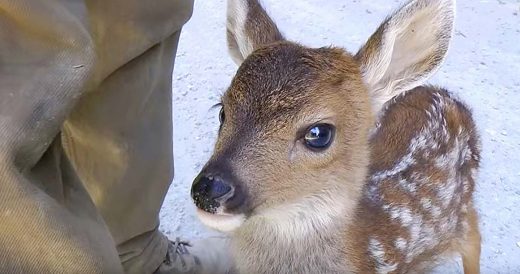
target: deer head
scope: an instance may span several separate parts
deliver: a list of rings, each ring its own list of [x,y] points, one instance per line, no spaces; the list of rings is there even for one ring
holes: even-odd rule
[[[314,229],[329,225],[337,218],[349,218],[359,198],[369,162],[369,131],[374,125],[374,121],[385,103],[394,96],[423,84],[438,68],[446,54],[453,27],[455,0],[411,0],[386,19],[355,55],[337,47],[309,48],[286,40],[270,17],[256,0],[229,0],[227,10],[227,35],[230,53],[234,61],[240,66],[230,86],[222,98],[221,124],[218,138],[213,155],[194,182],[191,194],[198,208],[199,217],[206,225],[222,231],[233,231],[246,223],[261,219],[275,220],[279,223],[294,222],[303,217],[312,219],[306,224]],[[309,228],[293,225],[286,233],[300,234]]]

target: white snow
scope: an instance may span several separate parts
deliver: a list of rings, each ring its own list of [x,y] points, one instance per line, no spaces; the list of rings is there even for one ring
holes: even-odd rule
[[[483,239],[481,262],[483,273],[520,273],[520,156],[520,0],[458,0],[457,7],[456,32],[446,61],[431,82],[446,87],[473,109],[483,142],[482,165],[479,176],[476,198],[481,218],[480,223]],[[194,206],[189,195],[191,182],[211,153],[218,125],[218,110],[211,109],[229,84],[236,67],[227,53],[225,34],[225,0],[201,0],[196,2],[194,15],[184,29],[177,55],[173,84],[174,92],[175,179],[164,202],[161,214],[161,229],[170,237],[179,237],[189,240],[216,234],[202,226],[196,217]],[[329,45],[343,46],[352,52],[357,50],[384,18],[403,1],[399,0],[288,0],[282,1],[264,0],[264,4],[283,32],[290,39],[315,47]],[[437,273],[462,273],[460,261],[445,263]]]

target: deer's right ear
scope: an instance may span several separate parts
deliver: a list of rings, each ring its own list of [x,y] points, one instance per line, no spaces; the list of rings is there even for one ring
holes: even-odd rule
[[[257,0],[228,0],[227,5],[227,34],[228,46],[230,54],[236,64],[240,65],[248,55],[256,49],[262,46],[278,41],[285,40],[273,21],[268,15],[264,9]]]
[[[355,56],[361,66],[361,71],[364,79],[369,88],[372,99],[373,110],[376,114],[388,100],[401,93],[421,85],[439,68],[446,55],[454,27],[456,0],[410,0],[381,24],[378,29]]]

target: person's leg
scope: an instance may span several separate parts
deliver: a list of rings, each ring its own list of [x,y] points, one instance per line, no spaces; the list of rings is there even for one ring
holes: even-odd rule
[[[91,76],[94,70],[96,56],[93,42],[85,27],[74,10],[58,1],[6,0],[0,2],[0,216],[0,273],[122,273],[122,269],[112,237],[83,186],[75,174],[63,152],[59,135],[60,127],[79,97],[93,85]]]
[[[171,71],[180,28],[191,14],[192,1],[157,0],[151,3],[138,0],[96,1],[67,0],[59,1],[0,0],[0,112],[0,211],[2,218],[0,241],[0,273],[117,273],[122,271],[117,251],[128,272],[139,273],[151,272],[156,265],[166,258],[166,246],[173,246],[157,230],[157,213],[172,176],[171,147]],[[80,181],[63,152],[63,146],[79,173]],[[107,223],[110,232],[94,206],[89,193]],[[59,130],[66,118],[63,139]],[[112,104],[102,104],[105,99]]]
[[[167,252],[174,253],[181,252],[158,229],[160,208],[173,178],[172,71],[181,28],[191,15],[193,0],[169,0],[149,2],[142,1],[112,0],[113,4],[107,7],[99,2],[99,9],[103,10],[107,17],[99,18],[96,24],[107,32],[119,29],[135,42],[151,41],[145,50],[115,70],[94,90],[85,96],[76,107],[64,125],[63,139],[67,153],[114,237],[126,273],[152,273],[166,260],[160,270],[166,273],[173,273],[194,257],[181,261],[168,261]],[[211,273],[215,273],[216,262],[225,267],[225,240],[214,238],[210,248],[206,247],[207,252],[197,246],[185,248],[197,257],[201,267],[211,264]],[[102,48],[121,50],[125,45],[111,45],[116,37],[108,36],[97,43]],[[138,12],[137,20],[128,20],[126,16]],[[172,30],[168,35],[164,35],[166,26]],[[97,10],[98,5],[90,4],[92,9]],[[112,5],[119,9],[110,11]]]
[[[165,195],[173,177],[171,80],[173,62],[180,31],[178,31],[123,66],[110,75],[97,89],[83,98],[65,124],[63,133],[63,139],[67,153],[114,237],[123,263],[127,272],[138,273],[150,273],[158,267],[165,257],[169,240],[157,230],[159,223],[158,214]]]

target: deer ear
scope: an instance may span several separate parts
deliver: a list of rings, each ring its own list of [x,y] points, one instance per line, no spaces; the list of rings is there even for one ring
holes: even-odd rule
[[[385,102],[404,91],[412,89],[424,83],[438,68],[445,58],[453,30],[455,11],[455,0],[411,0],[392,15],[386,19],[355,56],[360,64],[363,77],[371,93],[373,109],[375,113],[379,112]]]
[[[247,56],[256,49],[265,45],[278,41],[285,40],[273,21],[268,15],[264,9],[257,0],[228,0],[227,5],[227,36],[229,53],[237,65],[240,65]]]

